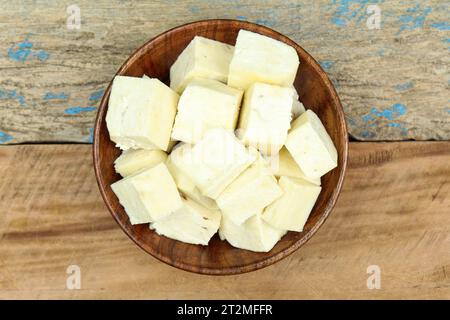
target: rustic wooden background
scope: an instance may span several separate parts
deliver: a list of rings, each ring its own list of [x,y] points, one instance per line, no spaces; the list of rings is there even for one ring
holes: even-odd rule
[[[91,147],[84,145],[7,146],[0,148],[0,206],[0,298],[97,298],[222,299],[381,298],[450,298],[450,142],[355,143],[350,144],[350,157],[348,173],[344,187],[335,209],[320,230],[300,249],[285,259],[262,270],[237,276],[208,276],[192,274],[166,265],[140,250],[120,229],[107,210],[100,196],[95,180],[91,163]],[[71,265],[79,265],[81,272],[81,290],[66,289],[67,269]],[[367,285],[367,268],[371,265],[379,265],[381,272],[381,289],[368,290]]]
[[[46,144],[73,142],[90,143],[96,110],[106,85],[127,56],[147,40],[168,29],[184,23],[207,18],[227,18],[248,20],[268,26],[287,35],[300,44],[318,60],[334,82],[344,106],[351,135],[358,140],[450,140],[450,58],[450,2],[438,0],[387,0],[221,1],[217,0],[163,1],[12,1],[0,0],[0,144],[39,143],[0,146],[0,298],[157,298],[161,299],[212,298],[246,299],[355,298],[450,298],[450,142],[351,142],[348,174],[337,206],[325,224],[307,244],[286,259],[268,268],[244,275],[221,277],[200,276],[172,268],[144,253],[128,239],[111,217],[102,201],[95,182],[90,145]],[[66,27],[67,7],[74,4],[81,9],[81,30],[70,30]],[[66,289],[67,269],[71,264],[81,267],[81,290]],[[366,25],[368,7],[374,3],[381,9],[381,30],[369,30]],[[366,284],[369,265],[378,265],[381,271],[381,290],[369,290]]]
[[[90,142],[96,109],[105,87],[124,60],[138,47],[152,37],[168,29],[184,23],[206,18],[227,18],[247,20],[268,26],[287,35],[300,44],[320,62],[335,84],[345,109],[351,135],[360,140],[450,139],[449,51],[450,47],[450,2],[440,0],[372,0],[236,1],[205,0],[193,1],[118,1],[103,0],[51,1],[0,1],[0,143],[43,142]],[[75,3],[81,9],[81,29],[71,31],[66,27],[67,7]],[[368,6],[377,4],[381,10],[381,30],[369,30],[366,25]]]

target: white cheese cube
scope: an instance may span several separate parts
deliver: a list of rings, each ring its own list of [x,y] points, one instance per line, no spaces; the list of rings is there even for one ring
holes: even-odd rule
[[[195,143],[203,137],[204,133],[213,128],[223,128],[230,131],[234,131],[239,113],[239,109],[243,93],[241,90],[235,89],[215,80],[196,78],[187,85],[181,96],[179,101],[177,114],[172,132],[171,139],[182,141],[188,143]]]
[[[229,219],[223,216],[219,231],[219,235],[222,240],[226,239],[234,247],[257,252],[266,252],[270,251],[286,232],[286,230],[281,230],[271,226],[261,219],[261,214],[258,213],[240,225],[235,224]]]
[[[295,99],[293,100],[292,109],[292,119],[296,119],[297,118],[303,113],[306,111],[304,106],[303,105],[299,100]]]
[[[320,193],[321,187],[310,183],[301,179],[282,176],[279,181],[279,183],[284,192],[281,197],[265,209],[262,215],[262,218],[273,227],[293,231],[301,232]]]
[[[196,36],[178,57],[174,64],[170,67],[170,87],[177,92],[181,94],[189,81],[196,77],[208,78],[227,83],[229,66],[233,53],[233,46],[199,36]]]
[[[298,165],[292,157],[286,147],[283,147],[278,154],[271,157],[267,160],[269,163],[274,175],[277,177],[285,176],[299,178],[320,186],[321,182],[320,176],[319,178],[311,178],[306,176]]]
[[[183,204],[175,184],[165,164],[161,163],[153,167],[129,176],[112,184],[111,187],[128,215],[132,224],[146,223],[156,221],[169,215],[175,211],[181,208]]]
[[[322,123],[316,114],[312,110],[308,110],[293,122],[285,144],[290,153],[305,175],[311,178],[319,178],[337,166],[337,151],[331,139]]]
[[[242,172],[256,159],[256,155],[248,151],[233,134],[223,129],[212,129],[205,134],[202,140],[201,140],[186,152],[176,157],[171,157],[171,161],[187,176],[190,177],[194,184],[199,188],[203,195],[216,199],[223,190]]]
[[[299,64],[299,59],[296,50],[292,47],[284,43],[262,35],[245,30],[240,30],[237,38],[233,56],[229,68],[228,85],[238,88],[247,89],[252,83],[261,82],[287,87],[293,84]]]
[[[139,78],[124,76],[116,76],[113,82],[106,118],[107,127],[110,135],[111,140],[115,142],[117,146],[124,150],[131,148],[153,149],[158,148],[166,151],[168,147],[173,123],[175,117],[178,100],[178,95],[163,83],[157,79]]]
[[[267,206],[282,195],[282,191],[265,160],[261,157],[248,168],[231,183],[219,196],[216,201],[223,214],[234,223],[239,225],[252,216],[261,212]]]
[[[186,196],[190,198],[209,209],[218,209],[216,202],[212,199],[208,197],[202,195],[200,191],[197,187],[192,181],[190,177],[183,173],[171,160],[174,157],[181,157],[183,152],[187,152],[193,146],[186,144],[181,144],[175,148],[167,159],[166,164],[180,192]]]
[[[291,110],[292,116],[292,121],[299,117],[300,115],[306,111],[305,107],[304,106],[299,100],[299,96],[294,86],[291,87],[294,89],[294,94],[292,108],[292,112]]]
[[[255,83],[246,90],[243,104],[238,126],[238,136],[244,144],[255,147],[264,154],[276,154],[285,143],[290,126],[294,89],[288,88],[260,83]]]
[[[150,228],[155,230],[158,234],[163,235],[169,238],[193,244],[207,245],[212,236],[216,233],[220,225],[221,215],[218,210],[210,210],[203,206],[188,198],[183,199],[183,207],[179,209],[167,217],[151,224]]]
[[[170,152],[173,147],[175,146],[178,141],[174,140],[171,139],[167,148],[165,151],[168,152]],[[147,79],[151,79],[150,77],[145,74],[142,77],[142,78]]]
[[[163,151],[159,150],[132,149],[124,151],[114,162],[115,171],[123,177],[125,177],[135,173],[143,169],[150,168],[162,162],[165,162],[167,158],[167,154]]]
[[[164,151],[170,152],[171,150],[178,141],[172,140],[170,140],[169,144],[166,150]],[[141,77],[147,79],[151,79],[150,77],[145,74]]]

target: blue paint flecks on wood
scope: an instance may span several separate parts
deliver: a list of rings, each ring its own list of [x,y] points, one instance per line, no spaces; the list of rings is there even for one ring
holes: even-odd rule
[[[333,65],[334,63],[334,61],[326,60],[322,60],[320,61],[319,62],[320,66],[326,71],[329,71]]]
[[[13,139],[13,137],[1,131],[0,132],[0,144],[6,143],[7,142]]]
[[[31,53],[31,49],[33,45],[30,41],[29,43],[28,36],[24,41],[20,43],[15,46],[14,45],[8,49],[8,56],[13,60],[23,62],[26,60]]]
[[[400,103],[396,103],[395,105],[394,103],[390,109],[385,109],[378,113],[377,116],[382,117],[384,117],[389,120],[393,120],[405,114],[406,114],[407,110],[405,105]]]
[[[331,21],[336,25],[339,26],[346,26],[346,21],[344,19],[337,17],[333,17]]]
[[[266,26],[271,27],[275,26],[277,23],[277,19],[276,12],[275,10],[271,8],[271,9],[262,11],[261,13],[262,17],[255,20],[255,23]]]
[[[384,48],[380,48],[382,49],[379,49],[378,54],[380,57],[384,57],[385,53],[385,49]]]
[[[242,15],[240,15],[236,16],[236,19],[239,20],[244,21],[248,20],[247,17]]]
[[[8,57],[13,60],[19,62],[24,62],[29,59],[37,59],[41,61],[45,61],[50,57],[49,53],[43,50],[33,50],[33,43],[30,43],[29,36],[25,36],[27,37],[21,42],[8,48]]]
[[[369,127],[377,125],[379,120],[383,120],[388,121],[387,126],[389,127],[393,127],[401,129],[405,134],[408,129],[404,127],[401,123],[395,120],[407,113],[407,109],[405,105],[401,103],[394,103],[390,108],[379,110],[375,107],[372,107],[370,113],[367,114],[361,117],[366,126],[370,126]]]
[[[404,30],[414,30],[423,27],[427,16],[432,12],[432,8],[430,7],[421,8],[420,4],[418,4],[414,7],[407,9],[407,13],[400,16],[399,21],[402,25],[396,35],[400,35]]]
[[[352,118],[348,116],[346,116],[346,118],[347,122],[351,125],[356,125],[356,121]]]
[[[437,23],[433,23],[432,22],[431,27],[442,31],[449,31],[450,29],[450,24],[447,22],[439,22]]]
[[[376,134],[375,133],[370,131],[365,130],[361,132],[361,137],[368,139],[374,138]]]
[[[362,119],[364,122],[368,122],[372,120],[375,120],[374,115],[378,113],[378,110],[374,107],[372,108],[370,113],[363,116],[362,115]]]
[[[21,106],[25,106],[26,104],[26,102],[24,96],[20,94],[18,94],[16,90],[8,90],[0,89],[0,100],[17,100],[20,104]]]
[[[277,22],[276,21],[275,19],[268,18],[266,19],[258,19],[254,22],[257,24],[266,26],[270,27],[275,26]]]
[[[337,26],[342,27],[347,26],[350,22],[355,21],[356,25],[359,25],[367,16],[366,10],[369,4],[378,4],[384,2],[384,0],[332,0],[332,7],[336,7],[333,15],[331,18],[331,22]]]
[[[69,95],[63,92],[58,93],[48,92],[44,95],[43,99],[46,100],[67,100],[69,96]]]
[[[33,56],[37,58],[41,61],[46,61],[49,57],[50,56],[48,52],[41,50],[38,51],[34,53],[33,52]]]
[[[190,6],[189,9],[190,12],[195,14],[200,12],[201,10],[199,7],[195,6]]]
[[[410,81],[400,84],[394,86],[395,90],[400,91],[406,91],[414,87],[414,83],[411,81]]]
[[[89,143],[93,143],[93,134],[94,130],[95,129],[91,128],[89,130],[89,135],[87,141]]]
[[[106,90],[101,89],[101,90],[96,91],[92,93],[89,97],[89,101],[99,101],[102,97],[105,91]]]
[[[83,107],[78,106],[74,107],[66,108],[64,112],[69,115],[75,115],[79,114],[83,112],[88,112],[96,110],[96,108],[95,106],[91,106]]]
[[[334,14],[330,21],[336,25],[342,27],[347,25],[348,16],[350,11],[350,3],[353,1],[345,0],[341,0],[339,1],[333,0],[333,4],[335,5],[337,4],[338,5]]]

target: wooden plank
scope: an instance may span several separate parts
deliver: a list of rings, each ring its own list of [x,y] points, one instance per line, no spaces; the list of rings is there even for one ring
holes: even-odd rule
[[[191,21],[209,18],[224,18],[243,19],[266,25],[283,33],[299,43],[321,63],[335,84],[347,114],[350,133],[355,137],[363,140],[450,139],[449,72],[449,4],[438,0],[388,1],[379,0],[365,1],[323,0],[311,1],[175,1],[171,0],[146,2],[138,1],[80,0],[76,2],[81,11],[81,28],[77,30],[66,29],[67,4],[56,1],[35,1],[23,2],[19,5],[10,1],[0,0],[0,124],[0,143],[63,141],[89,142],[98,99],[112,76],[128,55],[150,38],[170,28]],[[369,30],[366,25],[369,6],[376,4],[381,10],[381,29]]]
[[[148,298],[171,299],[202,298],[259,299],[343,298],[450,298],[450,142],[405,142],[401,143],[351,143],[349,168],[344,187],[336,208],[324,225],[308,243],[286,259],[262,270],[237,276],[217,277],[196,275],[167,266],[141,251],[123,233],[107,211],[98,192],[91,163],[91,147],[81,145],[46,145],[0,147],[0,240],[0,298]],[[81,270],[81,290],[68,290],[66,286],[68,265],[78,265]],[[369,265],[378,265],[381,270],[381,289],[369,290],[366,285]]]

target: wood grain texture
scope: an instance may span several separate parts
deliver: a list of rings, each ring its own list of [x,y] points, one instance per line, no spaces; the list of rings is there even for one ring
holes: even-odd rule
[[[24,1],[19,4],[10,1],[0,0],[0,124],[0,143],[63,141],[87,142],[91,140],[95,111],[102,93],[118,68],[133,51],[149,39],[168,29],[187,22],[210,18],[231,18],[251,21],[271,27],[296,41],[319,61],[336,86],[346,112],[350,131],[353,136],[363,140],[450,139],[449,72],[449,5],[445,1],[433,0],[387,1],[380,0],[362,1],[333,0],[305,1],[202,1],[94,1],[80,0],[76,2],[81,11],[81,28],[77,30],[66,29],[67,7],[73,2],[55,1]],[[381,10],[381,30],[369,30],[366,25],[368,6],[377,4]]]
[[[128,217],[110,185],[122,178],[114,170],[114,162],[121,152],[110,139],[106,123],[106,115],[111,87],[108,87],[100,105],[94,131],[94,168],[102,196],[108,208],[124,231],[143,249],[164,262],[188,271],[207,274],[236,274],[255,270],[271,264],[289,255],[305,243],[318,229],[329,215],[335,204],[341,190],[347,164],[348,146],[348,134],[342,106],[333,86],[318,64],[300,47],[289,39],[263,26],[241,21],[217,20],[217,19],[188,24],[171,30],[148,42],[132,55],[117,73],[121,75],[141,77],[145,74],[160,79],[168,79],[170,66],[193,38],[198,35],[228,43],[235,43],[239,30],[244,29],[263,34],[287,43],[295,48],[299,57],[303,72],[297,73],[294,84],[306,108],[313,110],[321,120],[336,147],[338,160],[337,167],[321,178],[322,190],[301,233],[291,231],[281,239],[270,252],[261,253],[239,250],[220,240],[218,236],[214,237],[206,247],[185,244],[159,235],[154,231],[150,231],[147,224],[131,225]]]
[[[91,147],[79,145],[57,145],[11,146],[0,148],[0,257],[0,298],[157,298],[161,299],[216,298],[244,299],[357,298],[450,298],[450,142],[406,142],[402,143],[350,143],[349,168],[344,188],[334,212],[315,236],[298,251],[276,264],[255,272],[234,276],[219,277],[196,275],[167,266],[139,249],[120,229],[105,208],[97,188],[91,163]],[[66,290],[67,267],[73,264],[81,267],[81,290]],[[368,276],[366,272],[368,265],[378,265],[381,270],[381,290],[368,290],[366,286]]]

